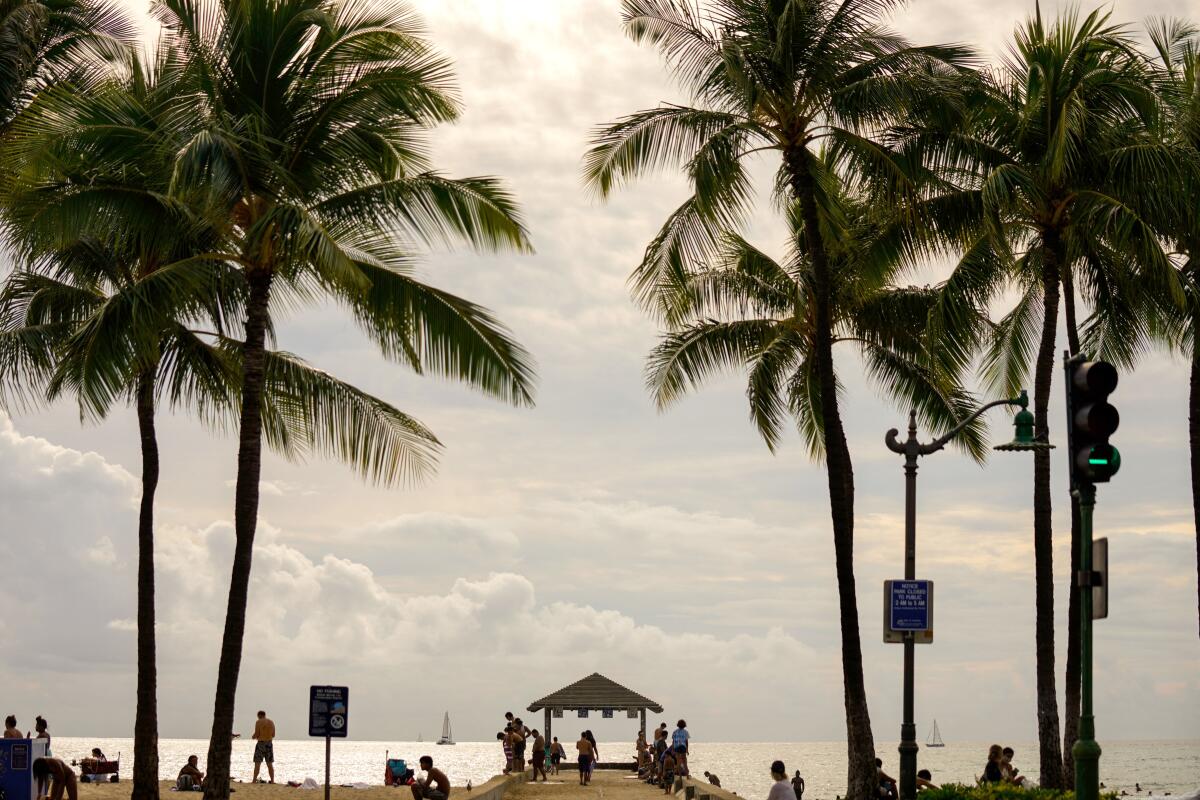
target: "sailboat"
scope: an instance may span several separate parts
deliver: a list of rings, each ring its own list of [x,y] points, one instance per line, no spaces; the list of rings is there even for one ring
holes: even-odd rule
[[[448,712],[446,712],[443,725],[442,734],[438,741],[435,743],[438,745],[454,745],[456,744],[452,737],[450,720],[449,717]]]
[[[926,743],[926,747],[945,747],[944,743],[940,735],[940,733],[936,719],[933,722],[932,729]]]

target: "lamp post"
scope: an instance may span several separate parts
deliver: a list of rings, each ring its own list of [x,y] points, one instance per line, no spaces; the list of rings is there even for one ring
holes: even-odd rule
[[[917,440],[916,411],[910,411],[907,440],[900,442],[898,429],[890,429],[884,438],[889,450],[905,456],[905,581],[916,580],[916,479],[919,457],[937,452],[987,410],[1004,405],[1021,407],[1014,419],[1015,436],[1012,442],[996,446],[996,450],[1013,452],[1034,451],[1053,447],[1049,443],[1034,436],[1034,416],[1028,409],[1029,399],[1026,391],[1022,390],[1018,398],[998,400],[984,405],[944,435],[924,445]],[[916,796],[916,780],[918,748],[914,718],[914,632],[905,632],[903,643],[903,717],[899,749],[900,759],[900,800],[913,800]]]

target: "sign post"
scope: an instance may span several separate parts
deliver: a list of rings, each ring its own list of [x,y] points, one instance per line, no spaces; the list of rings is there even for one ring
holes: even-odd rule
[[[325,800],[330,800],[331,738],[346,738],[348,728],[348,687],[340,686],[315,686],[310,686],[309,727],[309,736],[325,738]]]

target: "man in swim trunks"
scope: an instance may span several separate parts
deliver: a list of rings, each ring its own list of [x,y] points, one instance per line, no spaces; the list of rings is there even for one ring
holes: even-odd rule
[[[253,759],[254,763],[252,782],[258,782],[261,763],[266,762],[271,785],[274,784],[273,751],[273,740],[276,734],[275,725],[266,715],[266,711],[258,710],[253,737],[256,743]]]
[[[555,774],[559,774],[559,766],[563,758],[565,758],[565,750],[559,741],[557,737],[553,737],[553,742],[551,746],[551,758],[552,770]]]
[[[411,789],[415,800],[447,800],[450,792],[450,782],[444,772],[433,767],[433,759],[427,755],[419,758],[419,764],[427,776],[426,781],[412,783]]]
[[[32,775],[37,785],[38,797],[47,797],[51,800],[61,800],[65,790],[68,800],[78,800],[78,786],[75,774],[67,764],[56,758],[45,757],[35,759],[32,765]],[[43,791],[47,783],[51,783],[48,794]]]
[[[537,782],[539,772],[541,773],[543,782],[548,782],[548,779],[545,768],[545,739],[535,728],[531,733],[533,738],[532,767],[532,781]]]
[[[586,735],[582,734],[580,740],[577,742],[576,747],[579,754],[578,758],[580,781],[580,785],[588,785],[590,782],[590,770],[594,755],[593,745]]]

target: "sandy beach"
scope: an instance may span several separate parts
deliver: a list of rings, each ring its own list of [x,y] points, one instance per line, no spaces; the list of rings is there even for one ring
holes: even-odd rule
[[[583,787],[578,784],[577,772],[568,771],[552,777],[549,783],[523,782],[511,787],[504,794],[504,800],[573,800],[602,797],[606,800],[649,800],[665,796],[662,790],[648,785],[626,771],[597,770],[589,786]],[[237,800],[321,800],[324,791],[304,790],[283,785],[234,783]],[[411,800],[411,794],[406,787],[387,787],[375,785],[365,789],[332,786],[331,797],[335,800]],[[131,783],[123,781],[115,784],[80,784],[80,800],[127,800]],[[458,786],[452,787],[451,796],[461,800],[470,797],[479,797],[508,778],[497,776],[481,785],[473,786],[471,790]],[[201,800],[202,793],[180,793],[172,791],[173,783],[165,781],[160,785],[163,798],[176,797],[180,800],[189,797]]]
[[[319,791],[301,789],[281,784],[234,783],[233,787],[239,800],[320,800],[323,796],[323,785]],[[412,800],[411,792],[405,787],[386,787],[380,784],[364,789],[357,789],[333,785],[331,789],[331,800]],[[96,784],[80,784],[79,788],[81,800],[128,800],[132,784],[125,780],[118,783]],[[503,778],[497,776],[483,785],[473,786],[470,792],[464,787],[452,786],[451,797],[460,798],[486,791],[501,782]],[[162,781],[160,790],[162,798],[170,798],[202,800],[203,794],[199,792],[173,792],[174,782]]]

